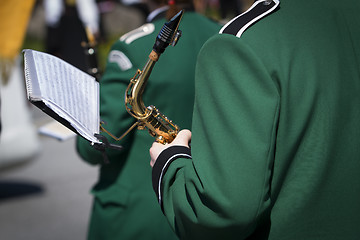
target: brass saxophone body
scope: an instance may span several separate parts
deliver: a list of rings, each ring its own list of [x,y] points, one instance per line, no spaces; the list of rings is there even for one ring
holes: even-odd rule
[[[153,105],[146,107],[143,101],[142,96],[151,73],[160,56],[168,45],[175,45],[181,35],[181,31],[177,30],[184,11],[181,11],[173,17],[169,22],[165,23],[156,39],[153,49],[150,54],[147,62],[142,70],[138,70],[135,75],[130,81],[125,94],[125,106],[130,115],[139,120],[127,131],[129,131],[136,126],[140,129],[145,129],[146,127],[151,135],[156,138],[156,141],[163,144],[172,142],[172,141],[176,136],[180,128],[165,116]]]

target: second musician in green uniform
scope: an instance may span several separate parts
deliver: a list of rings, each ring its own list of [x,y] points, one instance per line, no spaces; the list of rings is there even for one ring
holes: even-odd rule
[[[95,150],[84,140],[79,137],[77,146],[79,154],[89,163],[101,165],[99,180],[92,190],[94,201],[89,228],[89,239],[122,239],[120,240],[135,239],[157,240],[164,239],[168,240],[176,238],[159,208],[150,183],[151,177],[151,168],[148,163],[148,149],[154,140],[147,131],[132,130],[119,144],[124,147],[124,151],[108,150],[107,154],[110,164],[103,164],[103,159],[101,153]],[[179,29],[184,33],[175,47],[168,47],[155,66],[147,84],[143,98],[145,105],[154,105],[165,115],[182,128],[190,128],[194,97],[194,84],[195,64],[198,53],[204,42],[219,31],[220,25],[193,11],[189,11],[185,7],[185,12],[180,23]],[[112,46],[104,75],[100,82],[100,118],[106,122],[105,128],[115,135],[120,136],[136,121],[126,110],[124,104],[124,95],[130,80],[138,69],[142,69],[146,62],[151,51],[157,35],[164,24],[167,20],[164,15],[177,5],[169,6],[159,1],[153,1],[160,7],[149,15],[149,23],[124,35]],[[185,3],[190,5],[190,0],[175,2],[175,4]]]

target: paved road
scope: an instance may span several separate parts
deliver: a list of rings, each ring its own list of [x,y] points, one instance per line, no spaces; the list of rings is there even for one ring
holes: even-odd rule
[[[0,240],[81,240],[86,238],[87,223],[91,206],[92,199],[89,190],[96,180],[97,174],[97,168],[89,166],[81,160],[77,155],[74,148],[74,138],[63,142],[44,136],[39,136],[40,146],[40,153],[34,160],[23,166],[11,170],[0,172]]]

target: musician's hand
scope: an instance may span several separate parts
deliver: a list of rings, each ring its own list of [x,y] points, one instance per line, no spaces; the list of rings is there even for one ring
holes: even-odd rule
[[[189,145],[191,138],[191,131],[184,129],[185,130],[181,130],[173,141],[169,144],[162,144],[155,142],[152,145],[149,152],[150,152],[151,161],[150,164],[152,168],[161,152],[169,147],[177,145],[178,146],[182,146],[189,147]]]

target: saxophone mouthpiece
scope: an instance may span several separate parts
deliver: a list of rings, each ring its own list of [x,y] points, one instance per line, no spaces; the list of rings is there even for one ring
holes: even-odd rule
[[[176,14],[170,21],[164,24],[156,39],[153,49],[157,54],[162,54],[167,46],[171,45],[175,46],[177,42],[181,35],[181,31],[179,30],[178,29],[180,22],[184,12],[184,10],[182,10]]]

